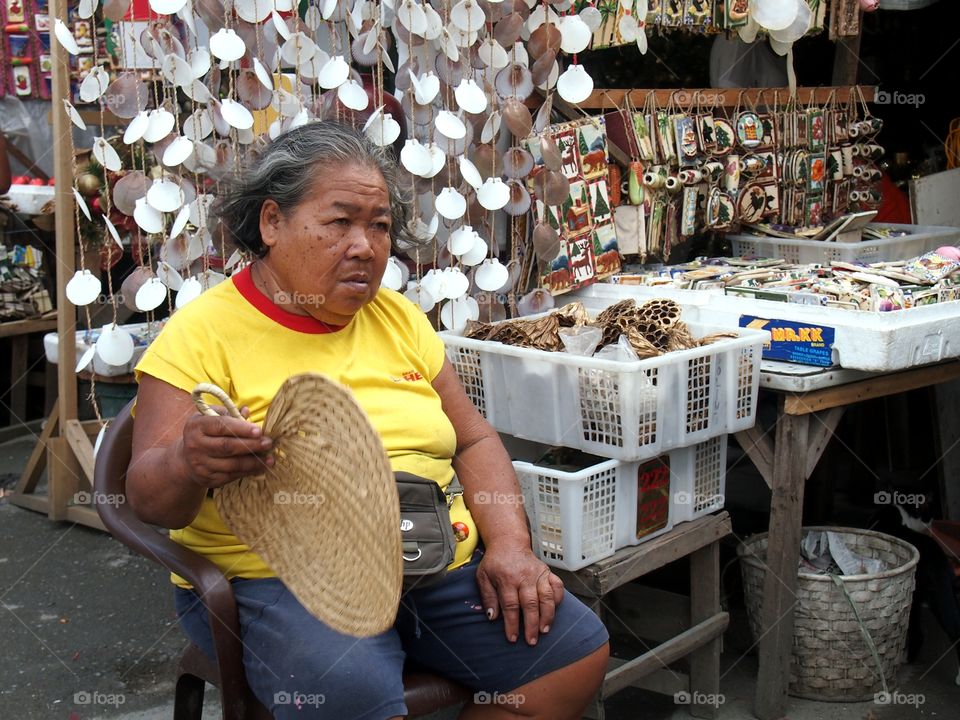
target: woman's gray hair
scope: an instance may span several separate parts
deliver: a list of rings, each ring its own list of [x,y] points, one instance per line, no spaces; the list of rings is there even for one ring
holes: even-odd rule
[[[351,126],[327,121],[316,121],[293,129],[277,137],[245,165],[235,180],[230,181],[213,206],[213,212],[220,220],[228,236],[241,248],[261,258],[267,251],[267,246],[263,243],[259,229],[261,208],[265,200],[272,199],[284,213],[291,211],[303,201],[316,177],[312,170],[316,166],[368,165],[379,170],[385,180],[389,195],[392,218],[391,238],[395,247],[407,239],[408,203],[400,191],[398,180],[398,168],[390,147],[380,148]]]

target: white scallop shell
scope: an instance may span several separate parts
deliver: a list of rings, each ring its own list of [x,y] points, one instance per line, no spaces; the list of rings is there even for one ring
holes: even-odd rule
[[[271,19],[274,27],[283,40],[287,40],[291,36],[291,32],[282,16],[274,10],[275,11],[271,11]]]
[[[437,175],[443,168],[446,161],[446,156],[442,149],[435,143],[431,142],[426,147],[430,157],[431,166],[426,177],[431,178]]]
[[[494,111],[487,119],[481,131],[481,142],[486,144],[491,142],[496,137],[499,132],[501,121],[501,116],[499,111]]]
[[[63,103],[65,111],[73,124],[80,130],[86,130],[87,126],[73,105],[68,100],[64,99]]]
[[[479,236],[470,225],[462,225],[450,234],[447,243],[447,248],[450,254],[454,256],[460,256],[465,254],[471,250],[475,245],[475,241]]]
[[[197,77],[192,66],[185,60],[174,54],[167,54],[161,63],[161,72],[164,78],[170,83],[178,87],[184,86],[190,84]]]
[[[460,259],[462,263],[468,266],[475,266],[481,263],[486,257],[488,249],[486,242],[477,234],[474,238],[474,246],[466,253],[461,255]]]
[[[392,115],[389,113],[384,114],[382,108],[370,117],[364,127],[364,131],[367,137],[378,146],[386,146],[390,145],[397,140],[401,132],[401,127],[397,121],[393,119]]]
[[[455,114],[448,110],[442,110],[437,115],[434,122],[437,130],[446,137],[452,140],[459,140],[465,137],[466,133],[466,128],[462,120]]]
[[[146,194],[146,200],[149,206],[161,212],[172,212],[178,209],[183,205],[184,197],[181,187],[175,182],[168,178],[162,178],[153,182]]]
[[[184,136],[192,140],[197,141],[203,140],[210,135],[213,130],[213,122],[209,108],[201,107],[185,119],[183,123],[183,132]]]
[[[66,284],[65,291],[68,300],[76,306],[85,306],[95,301],[100,294],[102,287],[100,279],[92,275],[89,269],[77,270],[74,275]]]
[[[292,34],[283,44],[281,48],[281,57],[288,64],[293,66],[306,64],[316,53],[318,47],[309,36],[302,32],[298,32]]]
[[[190,219],[192,213],[191,212],[194,202],[181,208],[171,227],[169,235],[169,239],[173,239],[180,235]],[[198,221],[197,225],[201,225]]]
[[[96,354],[96,346],[95,344],[88,347],[76,363],[75,372],[79,373],[85,369],[93,360]]]
[[[581,64],[571,64],[557,80],[557,91],[563,99],[570,103],[577,104],[587,99],[593,90],[594,84],[592,79]]]
[[[442,306],[440,312],[440,319],[446,329],[457,332],[461,331],[469,320],[475,319],[472,305],[470,301],[473,300],[473,305],[476,305],[476,301],[468,297],[463,297],[448,301]],[[479,308],[477,308],[476,317],[479,317]]]
[[[592,32],[587,24],[577,15],[565,15],[560,20],[558,27],[561,34],[561,48],[564,52],[572,54],[581,52],[588,47],[592,39]]]
[[[427,105],[431,103],[438,94],[440,90],[440,79],[432,72],[426,73],[418,78],[411,72],[411,80],[414,90],[414,98],[419,105]]]
[[[253,115],[245,106],[238,102],[229,98],[221,99],[220,112],[224,120],[231,126],[240,130],[248,129],[252,128],[254,121]]]
[[[186,96],[198,103],[208,103],[212,98],[210,91],[200,80],[194,80],[190,85],[183,87],[183,91]]]
[[[465,156],[460,156],[458,160],[461,175],[466,182],[478,191],[483,184],[483,179],[480,173],[474,164]]]
[[[408,170],[411,174],[421,177],[426,177],[432,166],[431,157],[428,149],[415,138],[407,138],[400,154],[400,161],[404,168]]]
[[[235,11],[241,19],[249,23],[259,23],[265,20],[270,14],[274,7],[272,0],[234,0],[233,5]]]
[[[147,312],[154,310],[158,307],[166,300],[167,294],[167,288],[160,279],[153,277],[147,280],[137,291],[135,297],[135,305],[140,311]]]
[[[463,0],[453,7],[450,13],[450,19],[455,27],[465,32],[470,31],[479,31],[483,26],[486,18],[482,8],[473,0]]]
[[[414,35],[422,36],[427,29],[427,18],[422,7],[413,0],[404,0],[396,9],[397,17],[401,25]]]
[[[134,340],[130,333],[123,328],[115,324],[104,325],[96,344],[97,355],[108,365],[119,366],[125,365],[132,359],[134,352]]]
[[[222,28],[209,38],[208,45],[210,51],[212,55],[223,61],[231,62],[240,59],[246,53],[246,46],[242,38],[231,28]]]
[[[488,258],[482,262],[476,271],[474,276],[476,285],[481,289],[490,292],[500,289],[509,279],[509,272],[505,266],[500,263],[498,259],[494,258]]]
[[[792,24],[799,13],[797,0],[750,0],[750,14],[759,26],[767,30],[784,30]]]
[[[479,46],[477,53],[483,63],[489,67],[498,70],[508,65],[510,61],[507,51],[492,37],[488,37]]]
[[[175,301],[175,306],[178,310],[197,297],[202,293],[203,288],[199,280],[195,277],[190,277],[183,282],[177,293]]]
[[[596,7],[588,6],[579,12],[579,16],[590,29],[593,32],[600,28],[603,22],[603,15]]]
[[[98,100],[106,91],[110,82],[109,74],[101,66],[95,66],[87,75],[81,83],[79,93],[81,100],[88,103],[92,103]]]
[[[444,269],[442,274],[441,291],[443,299],[455,299],[466,295],[469,289],[469,279],[459,268],[451,266]]]
[[[103,220],[112,238],[120,248],[123,251],[123,244],[119,234],[115,226],[105,214]]]
[[[426,313],[430,312],[435,306],[435,301],[433,297],[427,289],[422,284],[414,283],[405,291],[404,295],[407,299],[416,304]]]
[[[391,290],[398,291],[402,288],[403,284],[402,272],[398,262],[394,257],[390,257],[387,262],[383,276],[381,280],[381,286]]]
[[[81,52],[79,46],[73,35],[62,20],[57,18],[54,25],[54,33],[57,39],[67,52],[72,55],[77,55]]]
[[[151,143],[160,141],[172,132],[176,121],[175,116],[170,112],[164,108],[159,108],[148,112],[148,124],[143,134],[143,139]]]
[[[78,191],[76,187],[73,187],[72,189],[77,205],[88,221],[92,219],[90,211],[85,199],[82,194]]]
[[[194,79],[202,78],[210,70],[211,64],[211,53],[205,48],[199,47],[188,55],[187,61],[189,62]]]
[[[508,186],[498,177],[490,177],[484,182],[482,187],[477,192],[477,197],[478,201],[482,207],[488,210],[500,210],[510,201],[510,191]]]
[[[361,84],[355,80],[349,80],[337,87],[337,94],[339,101],[348,108],[358,112],[365,110],[369,103],[369,97]]]
[[[186,4],[187,0],[149,0],[150,7],[157,13],[161,15],[171,15],[176,13],[182,9]]]
[[[147,203],[146,198],[140,198],[135,201],[134,219],[139,227],[149,234],[159,233],[163,231],[163,214]]]
[[[634,42],[641,31],[636,17],[632,15],[623,15],[618,22],[618,31],[625,42]]]
[[[483,113],[487,106],[487,98],[482,88],[471,78],[464,78],[460,83],[455,90],[455,98],[460,108],[469,113],[474,114]]]
[[[272,91],[274,87],[272,74],[269,71],[258,58],[254,57],[253,60],[253,67],[257,78],[265,88]]]
[[[165,149],[162,156],[162,163],[167,166],[175,166],[180,164],[188,157],[192,154],[194,144],[192,140],[184,136],[177,136]]]
[[[92,149],[92,153],[99,163],[109,170],[115,172],[121,171],[122,165],[119,156],[114,148],[102,137],[95,137]]]
[[[449,220],[456,220],[462,217],[466,211],[466,198],[453,187],[446,187],[441,190],[436,199],[435,206],[438,213],[443,217]]]
[[[183,277],[168,263],[161,260],[157,266],[157,278],[167,287],[175,292],[179,290],[183,283]]]
[[[440,15],[429,3],[425,3],[423,8],[427,23],[422,35],[427,40],[435,40],[441,35],[443,27],[443,21]]]
[[[331,58],[321,69],[317,76],[317,81],[320,86],[325,89],[335,89],[348,80],[350,73],[350,67],[342,56],[338,55]]]

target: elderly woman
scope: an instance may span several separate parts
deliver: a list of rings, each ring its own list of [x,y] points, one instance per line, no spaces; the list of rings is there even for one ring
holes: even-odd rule
[[[532,552],[516,477],[500,439],[468,400],[438,338],[422,312],[400,294],[379,287],[402,216],[394,162],[350,128],[316,122],[288,132],[267,147],[218,206],[221,220],[256,261],[176,313],[139,363],[138,409],[128,481],[128,500],[144,520],[173,529],[172,538],[215,562],[232,582],[239,609],[245,666],[252,691],[276,717],[388,718],[405,716],[401,670],[405,656],[482,694],[463,710],[461,718],[578,718],[601,684],[608,657],[608,635],[600,622]],[[450,508],[458,539],[454,561],[440,582],[403,594],[395,626],[381,635],[361,640],[339,634],[308,613],[260,558],[234,537],[217,512],[209,491],[272,465],[271,442],[259,429],[271,399],[287,377],[306,372],[324,373],[350,388],[381,436],[394,470],[414,473],[446,487],[456,473],[465,491]],[[205,609],[183,579],[174,577],[176,606],[184,632],[212,657],[213,647]],[[244,409],[246,420],[198,415],[189,394],[198,381],[221,385]],[[323,705],[297,707],[274,702],[288,693],[323,695]],[[518,499],[511,503],[483,503],[489,497]]]

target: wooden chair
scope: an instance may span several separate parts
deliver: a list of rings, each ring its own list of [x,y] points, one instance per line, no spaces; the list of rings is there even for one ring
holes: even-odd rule
[[[200,720],[206,681],[220,689],[223,720],[270,720],[270,714],[254,697],[247,683],[242,658],[238,615],[232,587],[218,568],[208,560],[179,544],[139,519],[127,503],[97,503],[96,508],[105,526],[114,537],[139,553],[186,579],[199,592],[208,611],[217,659],[215,664],[196,646],[189,647],[180,659],[175,690],[174,720]],[[126,471],[130,461],[133,426],[132,400],[112,422],[104,437],[96,459],[94,489],[98,497],[125,495]],[[466,701],[472,695],[467,688],[430,673],[407,667],[404,672],[405,700],[411,719]]]

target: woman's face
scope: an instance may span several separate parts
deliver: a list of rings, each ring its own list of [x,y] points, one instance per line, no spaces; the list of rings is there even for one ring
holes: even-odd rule
[[[386,182],[377,168],[364,164],[305,167],[304,171],[315,175],[311,188],[298,206],[284,214],[273,200],[266,201],[261,209],[260,232],[268,251],[264,261],[280,287],[274,302],[293,312],[306,313],[326,323],[345,325],[361,307],[376,296],[390,251],[391,210]]]

